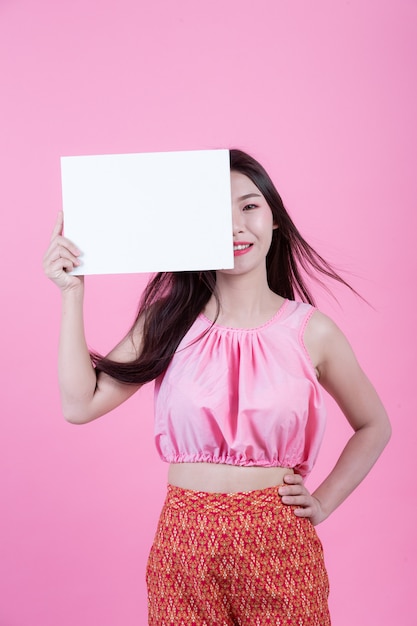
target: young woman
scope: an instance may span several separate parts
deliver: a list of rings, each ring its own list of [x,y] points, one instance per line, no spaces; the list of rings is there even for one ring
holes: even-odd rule
[[[145,383],[155,379],[155,441],[162,460],[169,462],[168,492],[149,559],[147,573],[150,625],[280,625],[327,626],[330,622],[327,604],[328,584],[321,545],[314,527],[329,516],[365,477],[390,438],[388,417],[371,383],[361,369],[345,336],[330,319],[315,309],[302,272],[321,275],[345,282],[303,239],[290,218],[268,174],[250,155],[231,149],[234,269],[219,271],[156,274],[144,294],[136,322],[128,334],[106,358],[89,354],[83,327],[83,279],[67,272],[80,265],[78,248],[62,236],[63,218],[60,214],[44,259],[44,272],[62,291],[62,323],[59,354],[59,379],[64,417],[75,424],[87,423],[114,409]],[[333,396],[354,431],[333,470],[312,495],[303,484],[316,459],[324,429],[323,387]]]

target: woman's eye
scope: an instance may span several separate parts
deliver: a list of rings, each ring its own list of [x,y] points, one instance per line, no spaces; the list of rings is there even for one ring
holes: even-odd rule
[[[255,209],[257,205],[253,204],[249,204],[244,206],[243,210],[247,211],[248,210]]]

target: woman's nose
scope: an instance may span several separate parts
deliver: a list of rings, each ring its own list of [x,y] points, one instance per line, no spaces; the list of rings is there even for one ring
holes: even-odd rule
[[[232,215],[232,219],[233,231],[234,234],[242,231],[243,229],[243,216],[240,210],[233,209]]]

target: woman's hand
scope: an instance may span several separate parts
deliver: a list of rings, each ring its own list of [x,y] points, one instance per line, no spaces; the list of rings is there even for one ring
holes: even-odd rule
[[[69,291],[82,285],[83,281],[83,277],[69,274],[74,268],[81,265],[79,258],[80,252],[76,246],[62,235],[63,229],[63,212],[60,210],[52,234],[49,246],[43,258],[43,268],[46,275],[52,281],[63,291]]]
[[[284,478],[285,486],[279,487],[279,494],[284,505],[295,506],[294,512],[296,516],[309,518],[313,525],[317,525],[327,517],[322,509],[320,501],[309,492],[304,485],[303,478],[298,474],[287,474]]]

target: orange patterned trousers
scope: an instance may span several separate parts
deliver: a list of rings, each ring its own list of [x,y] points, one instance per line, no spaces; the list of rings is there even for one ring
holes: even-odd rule
[[[322,545],[310,520],[296,517],[291,507],[282,504],[277,487],[243,493],[216,494],[186,490],[170,485],[148,561],[147,573],[149,626],[330,626],[330,620],[327,603],[328,593],[328,579],[324,563]]]

